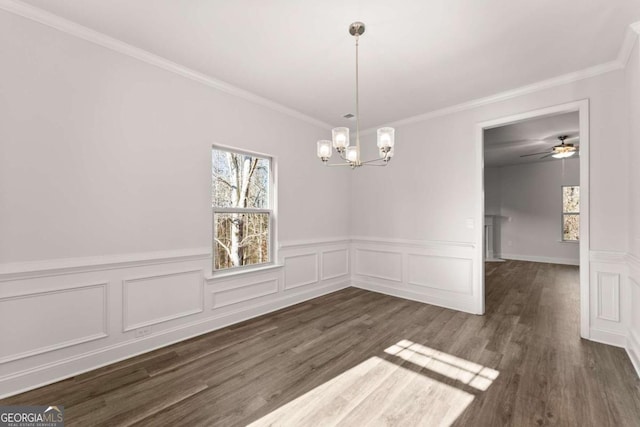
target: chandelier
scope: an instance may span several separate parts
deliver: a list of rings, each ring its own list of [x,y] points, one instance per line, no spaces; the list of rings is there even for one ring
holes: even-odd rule
[[[388,127],[382,127],[377,130],[377,144],[379,152],[379,157],[371,160],[365,161],[361,161],[360,139],[359,128],[360,124],[359,105],[359,94],[358,55],[359,37],[365,32],[365,25],[361,22],[354,22],[349,27],[349,33],[355,37],[355,69],[355,83],[356,81],[355,102],[356,112],[355,117],[356,123],[355,146],[350,146],[349,127],[339,127],[332,129],[332,140],[321,140],[317,142],[317,155],[326,166],[349,166],[353,169],[364,165],[373,166],[386,166],[394,154],[395,132],[394,128]],[[332,147],[335,148],[338,154],[343,161],[339,163],[329,164],[329,160],[332,155]]]

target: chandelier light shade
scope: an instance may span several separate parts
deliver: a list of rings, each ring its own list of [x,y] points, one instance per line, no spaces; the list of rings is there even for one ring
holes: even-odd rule
[[[328,140],[320,140],[317,144],[317,153],[318,157],[322,159],[323,161],[327,161],[331,156],[332,155],[332,151],[331,146],[332,142]]]
[[[377,130],[377,144],[379,156],[378,158],[366,161],[361,160],[360,140],[359,129],[360,125],[359,104],[359,59],[358,55],[359,41],[359,37],[365,32],[365,25],[361,22],[353,22],[349,28],[349,33],[355,37],[355,46],[356,50],[355,61],[356,68],[355,77],[356,89],[355,93],[356,121],[355,145],[350,145],[350,131],[348,127],[339,127],[332,129],[332,141],[323,140],[317,141],[317,155],[324,164],[328,166],[349,166],[353,169],[364,165],[375,166],[386,166],[394,154],[395,134],[394,128],[388,127],[383,127]],[[343,162],[333,164],[329,164],[329,160],[332,155],[332,149],[336,150]]]
[[[333,147],[340,153],[344,152],[344,151],[349,145],[349,128],[344,127],[333,128],[332,133]]]

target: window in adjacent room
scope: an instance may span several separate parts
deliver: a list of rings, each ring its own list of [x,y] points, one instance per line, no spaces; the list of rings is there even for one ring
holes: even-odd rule
[[[580,197],[579,186],[562,186],[562,241],[579,241],[579,233]]]
[[[212,196],[213,218],[213,271],[233,269],[270,263],[272,259],[273,203],[273,186],[272,159],[266,156],[214,146],[212,150]]]

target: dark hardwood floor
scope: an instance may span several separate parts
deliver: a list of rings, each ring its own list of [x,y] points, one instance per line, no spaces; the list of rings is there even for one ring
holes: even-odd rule
[[[624,350],[579,339],[578,271],[576,267],[526,262],[487,263],[487,315],[476,316],[352,288],[344,290],[1,401],[0,405],[21,404],[60,404],[65,406],[66,425],[212,426],[271,425],[294,426],[448,425],[463,426],[640,426],[640,383]]]

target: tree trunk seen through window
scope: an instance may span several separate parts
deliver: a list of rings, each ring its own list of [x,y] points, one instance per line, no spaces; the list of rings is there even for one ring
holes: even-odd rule
[[[245,154],[213,149],[213,156],[212,183],[213,181],[212,198],[214,210],[214,225],[215,229],[214,246],[214,269],[222,269],[269,262],[269,225],[270,221],[269,202],[269,160]],[[255,210],[268,210],[265,212],[255,212]]]

